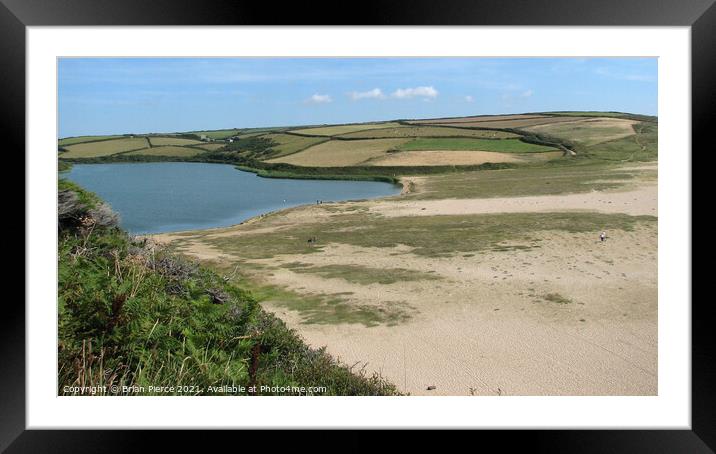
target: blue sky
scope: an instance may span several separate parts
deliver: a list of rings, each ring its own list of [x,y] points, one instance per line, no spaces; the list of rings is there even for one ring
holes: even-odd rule
[[[418,118],[562,110],[607,110],[657,115],[657,58],[214,58],[146,58],[140,59],[64,58],[58,62],[59,136],[185,131],[207,129],[357,122],[403,118]]]

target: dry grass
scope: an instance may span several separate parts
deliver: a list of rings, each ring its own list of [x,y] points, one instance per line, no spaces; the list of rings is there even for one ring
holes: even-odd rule
[[[407,139],[370,139],[372,140],[349,141],[338,141],[334,140],[315,145],[303,151],[276,159],[272,159],[266,162],[279,162],[302,166],[321,167],[352,166],[385,155],[389,149],[393,149],[405,143]]]
[[[622,138],[636,134],[632,126],[638,122],[633,120],[614,118],[590,118],[575,121],[538,125],[526,128],[526,130],[545,134],[556,137],[583,143],[586,145],[592,145]]]
[[[479,151],[456,151],[434,150],[432,151],[408,151],[397,153],[386,154],[376,159],[369,162],[370,165],[383,166],[429,166],[452,165],[476,165],[486,163],[515,163],[526,162],[519,154]]]
[[[139,138],[127,138],[78,144],[66,146],[67,151],[61,156],[64,158],[82,158],[106,156],[133,150],[137,150],[150,147],[145,137]]]

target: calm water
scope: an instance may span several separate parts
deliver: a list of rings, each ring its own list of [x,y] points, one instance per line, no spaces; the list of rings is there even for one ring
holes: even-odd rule
[[[134,234],[155,233],[228,226],[239,223],[253,216],[280,209],[305,204],[315,204],[316,200],[333,201],[364,199],[397,194],[399,190],[398,186],[380,182],[280,179],[261,178],[251,173],[238,171],[232,165],[192,163],[133,163],[129,164],[75,164],[70,171],[63,174],[67,178],[96,193],[107,202],[120,214],[122,227]]]

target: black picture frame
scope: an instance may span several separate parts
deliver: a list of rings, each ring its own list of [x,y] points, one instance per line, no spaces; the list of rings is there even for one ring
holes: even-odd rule
[[[583,0],[483,1],[458,0],[440,1],[414,0],[408,3],[381,4],[374,1],[364,1],[354,8],[347,4],[320,1],[291,3],[170,0],[74,0],[54,1],[32,0],[0,0],[0,101],[6,149],[25,150],[25,28],[31,26],[199,25],[345,25],[610,26],[690,26],[692,35],[692,141],[694,149],[708,149],[707,138],[716,115],[716,60],[716,7],[713,0],[662,0],[656,3],[645,0],[612,0],[596,2]],[[711,335],[714,318],[709,310],[710,298],[694,299],[692,308],[692,430],[524,431],[507,434],[496,431],[484,431],[479,434],[480,444],[486,446],[492,441],[500,442],[501,450],[527,446],[530,450],[556,452],[713,452],[716,446],[716,360]],[[0,449],[9,452],[129,452],[150,449],[141,438],[151,434],[147,431],[51,431],[25,430],[25,312],[23,306],[6,299],[1,323],[0,364]],[[340,449],[369,450],[364,432],[336,432],[332,435],[341,440]],[[271,450],[300,447],[305,437],[271,437]],[[191,432],[172,432],[165,440],[185,447],[200,438]],[[246,446],[247,438],[224,433],[211,434],[212,441],[224,439],[235,446]],[[412,434],[399,439],[404,448],[407,441],[422,443],[424,435]],[[324,448],[331,449],[331,444],[326,439]],[[33,240],[25,236],[25,244]]]

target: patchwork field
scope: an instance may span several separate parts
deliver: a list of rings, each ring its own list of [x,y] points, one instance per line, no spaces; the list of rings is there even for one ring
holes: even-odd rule
[[[517,134],[500,131],[474,130],[458,128],[431,126],[401,126],[399,127],[367,130],[349,133],[340,135],[340,137],[351,138],[397,138],[420,137],[469,137],[494,139],[513,138],[519,137]]]
[[[292,132],[303,134],[313,135],[330,136],[344,134],[359,131],[399,127],[398,123],[388,122],[390,123],[380,123],[354,124],[334,126],[329,126],[323,127],[292,130]]]
[[[170,146],[156,146],[154,147],[135,151],[127,153],[127,155],[159,156],[168,156],[185,157],[194,156],[203,152],[204,150],[192,147]]]
[[[353,166],[384,155],[391,149],[395,149],[407,141],[407,139],[370,139],[357,141],[347,141],[333,140],[315,145],[300,152],[274,159],[267,160],[266,162],[279,162],[302,166],[322,167]]]
[[[150,137],[147,139],[151,142],[152,146],[170,146],[174,145],[181,146],[193,145],[202,144],[203,142],[201,141],[189,139],[174,137]]]
[[[125,138],[82,143],[66,146],[66,152],[62,154],[62,158],[82,158],[106,156],[149,147],[147,139],[143,137],[137,138]]]
[[[493,115],[398,122],[322,126],[286,131],[273,128],[213,131],[215,139],[241,134],[253,138],[213,155],[231,162],[285,163],[308,168],[318,176],[324,167],[335,167],[399,178],[405,187],[400,195],[376,200],[306,205],[263,215],[232,227],[152,236],[171,249],[201,261],[252,291],[259,302],[293,327],[314,347],[326,346],[328,352],[344,361],[383,375],[405,392],[417,395],[652,395],[658,392],[657,365],[658,123],[649,118],[615,113],[563,112],[546,114]],[[225,146],[221,143],[184,146],[175,143],[149,148],[146,138],[67,144],[68,157],[109,156],[113,154],[184,157]],[[514,132],[468,128],[509,128],[549,136],[572,151],[524,142]],[[508,163],[505,170],[467,170],[459,166]],[[599,232],[607,231],[607,241],[599,241]]]

